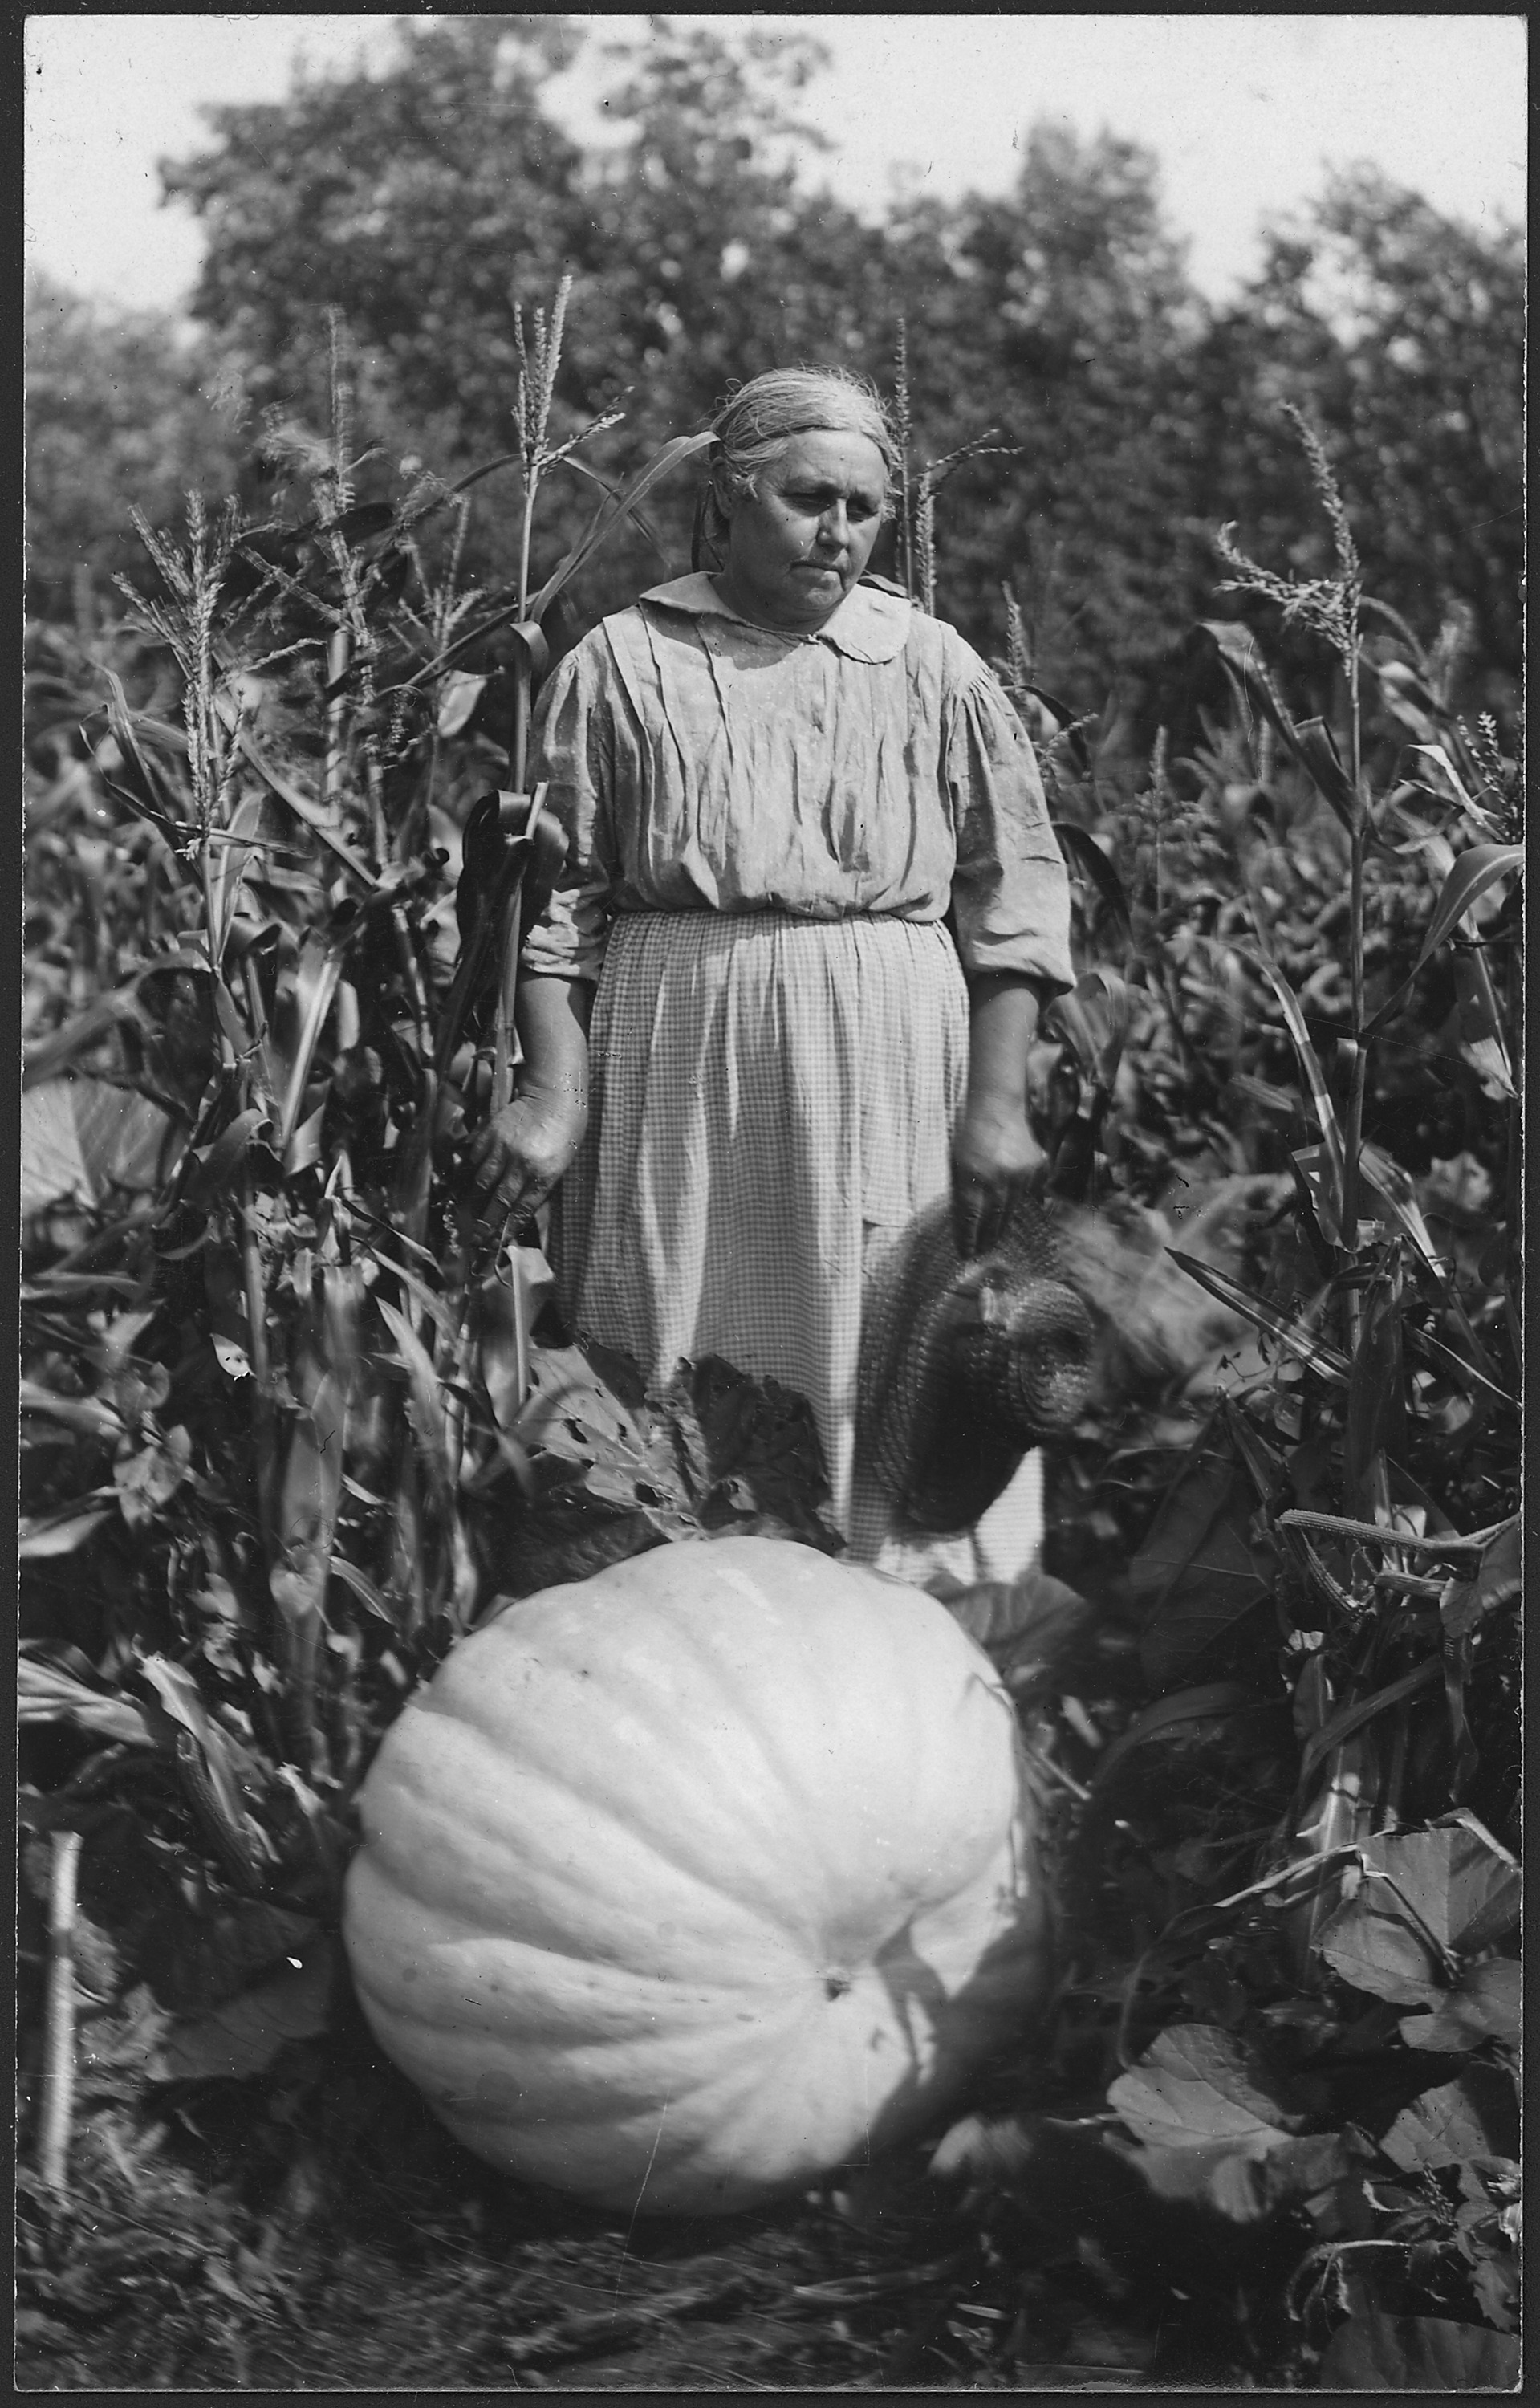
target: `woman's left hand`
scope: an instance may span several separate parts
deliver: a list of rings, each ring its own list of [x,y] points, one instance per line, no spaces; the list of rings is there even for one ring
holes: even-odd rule
[[[963,1260],[989,1251],[1002,1236],[1013,1198],[1042,1185],[1048,1159],[1032,1130],[1023,1107],[999,1098],[970,1099],[958,1128],[952,1150],[952,1214],[954,1243]]]

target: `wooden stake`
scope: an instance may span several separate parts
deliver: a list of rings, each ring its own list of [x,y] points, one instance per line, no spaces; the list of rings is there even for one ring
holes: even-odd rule
[[[45,2186],[62,2196],[67,2189],[67,2166],[76,2072],[74,2046],[76,2002],[74,1938],[77,1902],[77,1876],[82,1834],[73,1829],[50,1834],[50,1973],[46,2018],[40,2158]]]

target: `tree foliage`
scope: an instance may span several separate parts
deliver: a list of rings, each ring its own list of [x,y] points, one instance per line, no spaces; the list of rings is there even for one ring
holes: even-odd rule
[[[29,495],[29,603],[42,615],[67,616],[78,587],[107,586],[113,574],[129,569],[139,551],[128,512],[135,505],[156,523],[178,516],[187,486],[221,490],[233,482],[244,446],[232,413],[206,390],[207,373],[200,350],[178,341],[173,322],[154,312],[104,312],[39,275],[28,283],[24,326],[27,360],[25,413]]]
[[[1013,191],[946,203],[903,193],[871,223],[820,189],[817,143],[798,109],[825,56],[805,35],[653,17],[641,36],[609,37],[568,16],[476,16],[403,23],[384,68],[300,77],[284,101],[214,109],[207,149],[162,167],[166,194],[200,218],[207,248],[192,307],[206,352],[196,369],[126,354],[119,331],[71,320],[80,465],[114,381],[157,471],[135,486],[158,523],[176,486],[209,480],[209,435],[192,401],[198,384],[239,394],[255,415],[324,423],[328,312],[339,312],[355,348],[361,431],[383,451],[360,487],[404,457],[428,458],[448,477],[510,448],[516,311],[572,273],[580,298],[555,401],[559,439],[625,400],[626,428],[592,446],[597,471],[703,423],[734,379],[795,357],[843,360],[889,382],[905,325],[917,459],[936,459],[995,429],[950,482],[938,530],[941,607],[988,652],[1003,645],[1002,583],[1012,581],[1037,676],[1084,711],[1122,695],[1132,759],[1163,721],[1197,736],[1188,668],[1169,657],[1212,586],[1211,495],[1218,485],[1270,558],[1319,565],[1320,535],[1304,470],[1271,433],[1276,402],[1292,399],[1320,426],[1368,538],[1366,587],[1433,639],[1452,601],[1469,613],[1464,655],[1482,666],[1467,706],[1512,709],[1519,657],[1522,266],[1518,229],[1461,226],[1365,167],[1337,174],[1294,223],[1273,229],[1261,273],[1218,309],[1197,295],[1162,214],[1155,157],[1140,144],[1031,128]],[[113,476],[57,476],[44,447],[35,477],[37,558],[91,557],[87,521],[120,523]],[[466,558],[490,581],[506,573],[517,507],[506,480],[479,489]],[[586,148],[563,129],[559,79],[580,54],[601,68],[606,138]],[[663,566],[639,533],[577,595],[588,614],[614,605]],[[654,526],[669,567],[685,565],[691,497],[661,495]],[[34,338],[38,425],[55,417],[57,351]],[[281,481],[271,461],[243,487],[248,503],[272,501]],[[554,523],[575,532],[585,503],[575,478]]]

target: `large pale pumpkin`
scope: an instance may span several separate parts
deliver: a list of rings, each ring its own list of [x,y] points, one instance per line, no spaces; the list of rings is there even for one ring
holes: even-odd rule
[[[364,2009],[378,2040],[459,2139],[494,2165],[619,2208],[656,2211],[731,2210],[877,2149],[926,2120],[981,2059],[1020,2028],[1048,1978],[1048,1919],[1013,1710],[989,1662],[934,1598],[793,1543],[749,1538],[669,1545],[518,1603],[460,1644],[389,1731],[360,1795],[364,1842],[349,1870],[344,1933]]]

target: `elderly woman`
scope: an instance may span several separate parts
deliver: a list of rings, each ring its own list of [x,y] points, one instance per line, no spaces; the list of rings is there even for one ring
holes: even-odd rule
[[[475,1190],[489,1219],[533,1208],[557,1185],[554,1244],[560,1299],[576,1330],[627,1352],[660,1383],[686,1358],[714,1354],[803,1395],[817,1417],[838,1518],[857,1555],[913,1570],[891,1540],[891,1509],[860,1458],[857,1388],[863,1289],[897,1235],[949,1192],[961,1250],[988,1246],[1015,1187],[1040,1175],[1043,1158],[1025,1112],[1027,1058],[1043,999],[1070,983],[1068,888],[1028,739],[988,667],[952,628],[863,576],[893,488],[896,446],[873,390],[844,373],[793,369],[754,378],[716,418],[706,515],[720,566],[661,585],[595,628],[552,673],[539,703],[539,769],[569,845],[561,884],[522,946],[518,1094],[473,1150]]]

